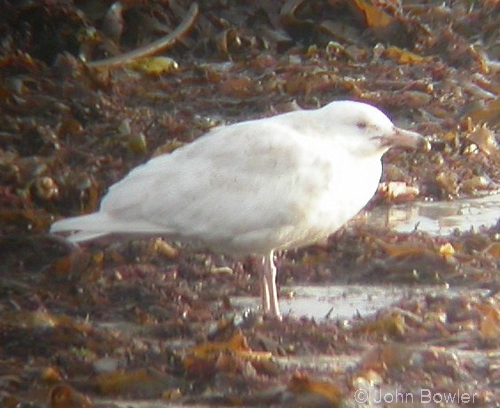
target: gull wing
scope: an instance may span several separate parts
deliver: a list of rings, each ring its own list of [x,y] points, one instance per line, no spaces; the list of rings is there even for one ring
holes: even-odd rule
[[[145,225],[145,231],[191,241],[199,241],[202,245],[232,253],[266,253],[275,248],[288,246],[301,231],[296,230],[304,223],[316,200],[320,200],[324,191],[329,189],[331,174],[331,161],[324,149],[310,146],[309,139],[290,125],[290,121],[277,121],[271,118],[218,128],[194,142],[169,154],[157,157],[132,171],[126,178],[112,187],[102,203],[101,211],[122,222],[131,222],[136,226]]]

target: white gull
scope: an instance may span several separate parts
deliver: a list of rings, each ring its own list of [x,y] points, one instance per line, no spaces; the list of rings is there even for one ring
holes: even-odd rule
[[[75,243],[108,236],[125,237],[140,237],[157,236],[186,242],[237,258],[251,255],[261,277],[262,308],[265,313],[280,318],[276,284],[275,251],[302,246],[316,242],[333,233],[363,208],[376,191],[382,172],[381,156],[390,148],[396,146],[428,148],[428,143],[420,134],[398,128],[378,109],[368,104],[350,101],[336,101],[316,110],[301,110],[262,119],[243,122],[214,129],[195,141],[171,153],[158,156],[132,170],[124,179],[110,187],[97,212],[54,222],[50,232],[72,232],[68,239]]]

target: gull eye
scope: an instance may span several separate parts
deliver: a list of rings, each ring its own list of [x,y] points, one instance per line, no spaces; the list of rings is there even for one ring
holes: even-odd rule
[[[357,128],[363,130],[367,128],[368,126],[367,122],[364,121],[360,121],[356,123]]]

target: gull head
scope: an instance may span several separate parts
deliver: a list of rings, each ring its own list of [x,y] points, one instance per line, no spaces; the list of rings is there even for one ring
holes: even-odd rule
[[[330,128],[324,129],[324,133],[335,138],[335,142],[341,144],[347,150],[358,156],[381,156],[392,147],[397,147],[417,149],[426,151],[430,150],[430,144],[423,136],[415,132],[396,127],[386,115],[374,106],[364,103],[352,101],[335,101],[317,111],[329,118],[322,122],[328,125],[332,124]]]

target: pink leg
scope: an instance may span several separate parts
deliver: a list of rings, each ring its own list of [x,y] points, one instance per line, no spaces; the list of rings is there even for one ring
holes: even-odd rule
[[[281,316],[278,299],[276,284],[276,268],[274,262],[274,256],[272,251],[268,256],[257,259],[254,258],[253,264],[256,266],[260,276],[261,282],[261,287],[262,307],[263,313],[281,320]]]
[[[264,314],[268,314],[270,309],[270,297],[268,284],[265,276],[265,272],[264,265],[267,258],[261,258],[258,262],[257,270],[259,274],[260,285],[262,308]]]

